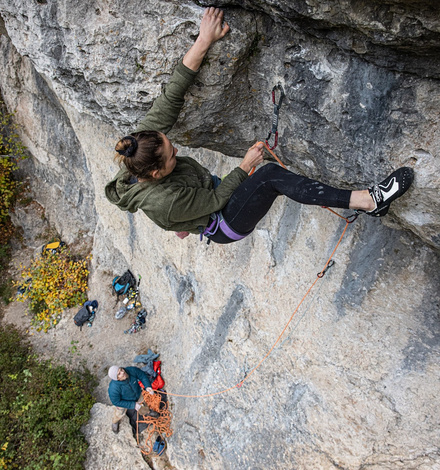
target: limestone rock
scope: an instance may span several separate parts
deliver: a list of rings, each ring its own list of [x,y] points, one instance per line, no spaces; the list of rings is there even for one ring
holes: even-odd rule
[[[279,81],[287,92],[280,116],[278,155],[294,170],[346,188],[361,188],[385,176],[393,168],[406,164],[416,168],[415,184],[382,221],[363,216],[350,226],[334,258],[336,262],[295,314],[296,307],[334,249],[345,223],[323,209],[279,199],[249,238],[229,246],[200,243],[196,236],[181,240],[151,224],[143,214],[124,214],[105,200],[102,188],[118,169],[111,157],[116,139],[131,128],[148,109],[177,62],[195,38],[202,7],[175,1],[88,2],[0,0],[0,10],[8,33],[1,36],[0,88],[9,107],[18,109],[17,120],[24,125],[23,136],[33,155],[34,192],[57,228],[74,241],[83,230],[94,237],[91,289],[101,305],[110,305],[105,286],[93,284],[105,273],[110,278],[128,268],[142,276],[141,298],[149,314],[144,336],[133,344],[160,351],[168,392],[211,396],[198,399],[171,397],[175,432],[169,440],[167,454],[177,470],[270,468],[289,469],[433,469],[440,466],[438,424],[440,410],[439,365],[440,346],[439,291],[439,89],[438,74],[439,14],[434,2],[404,0],[381,2],[247,0],[243,2],[220,1],[232,32],[211,49],[194,87],[190,89],[179,123],[170,135],[183,155],[190,154],[217,175],[227,174],[252,142],[266,138],[272,118],[271,89]],[[105,369],[117,359],[133,360],[127,338],[122,345],[108,344],[109,358],[89,356],[103,374],[99,397],[105,396]],[[120,329],[109,306],[92,332],[94,341],[108,341],[105,331]],[[272,347],[294,312],[294,318],[268,358],[252,372]],[[60,211],[50,203],[55,198],[62,202]],[[211,394],[230,388],[226,394]]]
[[[384,4],[378,1],[347,7],[346,2],[258,1],[224,1],[217,4],[226,8],[226,17],[232,29],[228,37],[213,47],[196,84],[190,92],[178,126],[170,135],[179,144],[213,149],[232,156],[241,156],[253,142],[266,138],[271,122],[271,90],[278,82],[283,85],[287,98],[281,112],[279,156],[295,170],[337,185],[358,189],[381,179],[392,169],[406,164],[416,169],[415,187],[402,205],[392,209],[399,224],[411,230],[432,246],[439,248],[439,150],[438,111],[440,103],[438,58],[440,39],[439,7],[429,2],[395,1]],[[80,2],[74,10],[61,2],[22,0],[2,0],[0,7],[8,34],[20,54],[27,57],[49,84],[58,99],[77,110],[115,127],[114,138],[130,130],[149,108],[177,62],[192,43],[203,9],[190,3],[156,1],[147,6],[139,0],[126,3]],[[47,147],[49,155],[66,155],[66,149],[56,147],[68,138],[68,152],[80,162],[82,152],[73,136],[61,136],[58,131]],[[79,205],[90,195],[82,186],[78,192],[63,195]],[[44,126],[59,128],[63,119],[59,112],[53,122]],[[55,115],[37,110],[40,116]],[[9,97],[8,103],[12,108],[16,103]]]
[[[118,434],[114,434],[111,428],[113,410],[112,406],[96,403],[91,410],[91,415],[89,423],[84,427],[83,431],[89,446],[85,468],[91,469],[110,470],[122,470],[126,469],[141,470],[150,468],[143,459],[140,450],[135,448],[135,440],[132,434],[131,428],[127,418],[123,418],[120,426],[120,430]]]

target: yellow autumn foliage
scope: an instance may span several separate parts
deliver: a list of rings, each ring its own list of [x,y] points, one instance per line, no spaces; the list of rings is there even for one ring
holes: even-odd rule
[[[55,253],[45,253],[34,259],[29,267],[25,267],[21,273],[23,281],[16,284],[25,288],[16,300],[21,301],[29,299],[29,309],[32,316],[31,324],[39,331],[47,331],[58,323],[64,310],[83,303],[87,300],[86,294],[88,287],[88,259],[77,259],[72,256],[68,248],[64,247]]]

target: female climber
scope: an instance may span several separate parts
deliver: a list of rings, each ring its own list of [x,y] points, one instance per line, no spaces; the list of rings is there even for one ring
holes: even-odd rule
[[[239,165],[221,181],[190,157],[176,157],[177,150],[166,136],[176,121],[183,105],[185,92],[194,81],[203,59],[211,44],[225,36],[229,30],[228,24],[223,21],[223,11],[212,7],[205,10],[201,23],[199,36],[176,68],[168,84],[133,134],[124,137],[116,144],[117,158],[121,164],[121,169],[112,181],[106,185],[105,192],[108,199],[122,210],[134,212],[140,209],[155,223],[165,230],[175,231],[182,239],[190,233],[203,234],[216,243],[224,244],[240,240],[249,234],[269,209],[277,196],[284,195],[300,203],[363,211],[372,216],[379,217],[387,213],[391,202],[405,193],[413,181],[413,169],[405,167],[398,169],[381,182],[367,189],[356,191],[338,189],[293,173],[273,163],[266,164],[249,177],[248,174],[252,168],[263,162],[263,143],[257,143],[250,148]]]

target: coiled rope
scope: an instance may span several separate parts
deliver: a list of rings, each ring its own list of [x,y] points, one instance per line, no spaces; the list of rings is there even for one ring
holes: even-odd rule
[[[161,392],[155,392],[153,395],[144,389],[141,392],[144,400],[144,404],[160,415],[158,417],[144,416],[138,413],[137,416],[137,423],[136,436],[138,445],[141,451],[145,456],[151,453],[153,449],[152,441],[156,433],[164,437],[170,437],[173,433],[171,426],[172,413],[169,409],[168,401],[166,402],[162,399]],[[144,443],[140,442],[139,424],[145,424],[148,426],[145,430]]]

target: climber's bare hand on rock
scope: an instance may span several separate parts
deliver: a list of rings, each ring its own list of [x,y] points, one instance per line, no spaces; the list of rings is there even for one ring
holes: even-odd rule
[[[220,39],[224,37],[230,29],[229,25],[225,21],[223,24],[223,11],[217,8],[211,7],[205,10],[201,23],[200,28],[199,40],[204,43],[208,46]]]
[[[194,71],[198,70],[211,44],[224,37],[230,29],[227,23],[223,21],[223,11],[214,7],[210,7],[205,10],[200,26],[200,32],[194,44],[186,54],[183,59],[183,64],[190,69]]]

